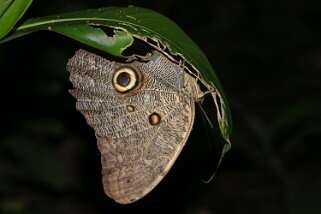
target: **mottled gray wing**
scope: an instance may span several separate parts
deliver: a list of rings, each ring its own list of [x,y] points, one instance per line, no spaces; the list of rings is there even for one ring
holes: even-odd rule
[[[133,61],[125,64],[109,61],[101,57],[80,49],[68,62],[67,69],[70,73],[70,80],[74,87],[70,92],[77,99],[76,107],[85,117],[89,125],[94,128],[96,134],[98,146],[101,153],[103,184],[105,193],[119,203],[125,204],[133,202],[143,197],[153,189],[169,171],[186,142],[193,125],[197,85],[194,79],[186,73],[178,66],[161,54],[155,51],[148,61]],[[142,73],[141,86],[133,93],[118,93],[113,84],[113,73],[122,66],[129,66]]]

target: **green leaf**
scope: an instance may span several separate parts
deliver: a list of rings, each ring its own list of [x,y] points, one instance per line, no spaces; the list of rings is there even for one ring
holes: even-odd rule
[[[220,83],[211,65],[205,55],[195,43],[172,21],[166,17],[154,11],[142,8],[129,6],[125,8],[119,7],[110,7],[98,9],[92,9],[45,17],[30,19],[17,28],[13,35],[0,42],[3,42],[33,32],[41,30],[49,30],[57,32],[99,49],[107,52],[116,56],[122,56],[122,51],[132,44],[134,38],[143,40],[168,56],[177,56],[172,59],[179,63],[185,63],[187,69],[197,75],[202,83],[207,87],[215,102],[218,122],[223,136],[228,143],[232,128],[232,124],[231,115],[228,104]],[[106,26],[114,29],[114,37],[108,37],[100,27]]]
[[[51,27],[51,30],[62,34],[75,39],[81,42],[96,48],[100,49],[109,53],[115,56],[122,57],[121,52],[128,47],[133,43],[134,39],[128,32],[122,31],[115,31],[115,35],[112,37],[108,37],[102,29],[98,28],[94,28],[89,25],[79,24],[75,24],[71,27],[67,24],[65,25],[55,25]]]
[[[0,39],[7,35],[12,29],[19,19],[21,18],[32,2],[32,0],[0,0]]]
[[[4,13],[14,0],[0,0],[0,18]]]

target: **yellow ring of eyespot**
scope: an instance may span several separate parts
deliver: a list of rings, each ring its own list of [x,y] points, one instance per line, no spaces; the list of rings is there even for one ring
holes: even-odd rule
[[[123,93],[127,92],[137,87],[140,80],[139,81],[139,76],[137,72],[137,71],[130,67],[126,66],[122,67],[121,67],[114,72],[112,80],[112,83],[114,87],[118,92]],[[120,85],[118,82],[118,80],[119,76],[123,73],[127,74],[129,78],[129,82],[125,85]]]

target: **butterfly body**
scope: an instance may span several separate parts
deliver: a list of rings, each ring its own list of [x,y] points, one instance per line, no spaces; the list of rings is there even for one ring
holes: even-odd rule
[[[158,184],[171,168],[185,144],[192,128],[195,114],[195,104],[203,95],[196,80],[181,67],[171,61],[159,52],[153,51],[152,56],[142,61],[136,60],[126,63],[114,62],[83,50],[78,50],[74,56],[68,61],[67,69],[70,73],[70,79],[74,87],[70,92],[77,99],[76,107],[84,116],[87,122],[95,131],[98,146],[101,156],[103,183],[105,193],[119,203],[124,204],[131,203],[141,198],[147,194]]]

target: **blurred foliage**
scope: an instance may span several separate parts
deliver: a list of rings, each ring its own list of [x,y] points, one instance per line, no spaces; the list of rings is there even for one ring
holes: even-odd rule
[[[32,0],[0,0],[0,39],[1,39],[7,34],[11,31],[20,18],[21,18],[32,2]]]
[[[175,213],[198,214],[223,213],[263,213],[315,214],[321,211],[321,125],[321,2],[312,0],[244,1],[223,0],[173,1],[166,0],[157,2],[144,0],[130,1],[48,0],[34,2],[25,18],[101,6],[125,6],[132,4],[149,8],[160,12],[177,22],[204,51],[212,63],[221,81],[230,103],[234,122],[232,138],[234,146],[223,162],[218,174],[210,184],[204,185],[200,180],[211,174],[219,153],[217,142],[222,141],[211,135],[220,132],[216,129],[204,133],[200,113],[190,139],[172,170],[154,191],[136,203],[126,206],[116,204],[103,193],[100,172],[100,158],[96,145],[94,134],[82,117],[75,109],[75,101],[68,93],[69,85],[65,64],[80,44],[57,35],[46,32],[35,34],[0,45],[1,82],[0,87],[1,107],[0,134],[0,213]]]

